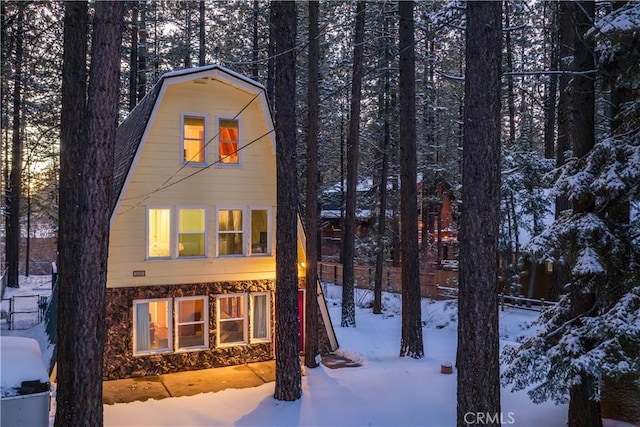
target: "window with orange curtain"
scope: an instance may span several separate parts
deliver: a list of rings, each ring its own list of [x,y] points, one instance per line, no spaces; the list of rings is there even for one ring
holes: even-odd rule
[[[219,119],[219,162],[225,164],[239,164],[239,159],[238,151],[239,145],[239,137],[238,120]]]
[[[183,161],[186,163],[205,163],[205,121],[204,117],[191,117],[185,116],[183,119]]]

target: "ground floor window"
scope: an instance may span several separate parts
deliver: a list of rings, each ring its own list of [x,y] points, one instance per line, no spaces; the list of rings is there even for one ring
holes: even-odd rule
[[[160,299],[138,300],[133,302],[133,332],[134,354],[138,355],[159,353],[176,351],[199,350],[208,348],[208,330],[209,320],[208,297],[204,296],[195,296],[172,299],[170,298]]]
[[[266,292],[264,293],[254,293],[250,294],[251,308],[251,342],[270,342],[271,328],[270,294]]]
[[[185,297],[176,299],[176,307],[177,349],[185,349],[208,348],[208,326],[209,322],[207,297]]]
[[[221,295],[217,296],[217,317],[218,321],[217,346],[224,347],[243,345],[250,343],[271,342],[272,317],[271,312],[271,292],[256,292],[248,293]]]
[[[227,295],[220,295],[217,297],[218,341],[218,346],[230,346],[243,344],[247,344],[247,303],[246,294],[231,294]]]
[[[133,306],[134,316],[134,353],[153,353],[169,351],[172,349],[172,335],[170,332],[172,328],[171,309],[171,299],[159,299],[157,300],[151,300],[135,301]]]
[[[208,296],[191,296],[187,297],[139,300],[133,301],[133,355],[146,355],[160,353],[192,351],[210,349],[209,334],[210,327],[209,300]],[[272,338],[272,292],[251,292],[247,293],[221,294],[216,296],[216,347],[228,347],[258,343],[269,343]]]

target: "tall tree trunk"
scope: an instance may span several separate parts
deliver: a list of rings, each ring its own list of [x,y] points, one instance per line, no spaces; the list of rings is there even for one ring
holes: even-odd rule
[[[191,68],[191,36],[192,32],[191,28],[192,24],[191,19],[191,3],[189,1],[181,3],[186,5],[185,14],[185,21],[184,32],[185,30],[184,39],[184,55],[183,59],[184,63],[184,68]]]
[[[138,63],[138,20],[139,16],[138,11],[138,2],[135,0],[131,4],[132,8],[131,29],[131,49],[129,65],[130,66],[129,85],[129,112],[137,105]]]
[[[11,169],[7,194],[6,207],[9,220],[6,236],[7,264],[7,287],[19,288],[19,258],[20,236],[20,203],[22,188],[22,175],[23,141],[21,133],[21,114],[22,104],[21,100],[22,88],[22,73],[24,25],[24,10],[27,3],[18,2],[17,27],[15,39],[15,60],[13,100],[12,144]]]
[[[199,0],[199,22],[198,26],[199,32],[199,58],[198,62],[199,66],[204,66],[206,63],[206,46],[205,42],[206,26],[205,12],[206,12],[204,0]]]
[[[501,2],[467,2],[464,131],[462,205],[462,214],[460,234],[460,264],[458,337],[457,426],[466,426],[470,419],[478,421],[474,414],[500,414],[500,402],[497,286],[499,209],[500,197],[500,132],[501,70]],[[500,419],[487,425],[500,425]]]
[[[318,181],[319,177],[318,156],[319,95],[319,30],[318,25],[319,1],[310,1],[308,6],[309,14],[309,40],[307,105],[307,163],[306,192],[306,224],[307,228],[306,245],[306,293],[305,310],[306,314],[305,333],[305,365],[310,368],[314,368],[318,366],[316,359],[318,352],[318,303],[317,286],[318,278],[317,274],[318,258]]]
[[[574,33],[571,12],[571,2],[558,2],[557,6],[558,22],[558,44],[559,68],[562,72],[559,77],[557,116],[558,124],[556,150],[556,167],[562,166],[566,161],[566,152],[571,149],[569,138],[569,120],[571,103],[571,96],[569,84],[571,77],[569,73],[572,68],[568,58],[572,58]],[[570,281],[570,269],[565,259],[556,260],[553,269],[550,299],[556,301],[564,291],[564,285]],[[559,219],[563,211],[571,208],[566,195],[556,196],[555,207],[555,220]]]
[[[572,76],[572,92],[571,123],[569,137],[576,157],[581,158],[587,155],[595,145],[595,79],[593,75],[581,75],[577,74]],[[594,42],[585,39],[584,34],[592,26],[595,15],[595,6],[593,1],[582,1],[571,4],[575,35],[573,54],[573,70],[579,72],[587,72],[595,69],[594,50]],[[593,379],[591,375],[585,370],[577,374],[581,377],[581,383],[570,388],[570,394],[568,423],[570,427],[602,427],[599,401],[591,400],[590,395]],[[588,313],[596,302],[594,290],[588,291],[574,280],[570,290],[570,318],[577,318]],[[587,196],[572,200],[573,215],[595,212],[595,198]],[[578,254],[573,254],[572,259],[576,258]]]
[[[274,398],[278,400],[292,401],[301,398],[301,370],[298,345],[298,324],[297,229],[296,128],[295,101],[295,75],[296,5],[294,1],[273,1],[270,6],[274,9],[275,21],[276,73],[275,80],[275,115],[276,129],[277,191],[276,277],[276,380]]]
[[[96,2],[93,27],[90,78],[87,101],[85,97],[85,77],[88,16],[86,3],[67,2],[65,12],[65,28],[63,77],[62,154],[63,168],[61,174],[60,256],[61,260],[58,316],[58,341],[57,345],[58,371],[56,426],[103,425],[102,384],[105,325],[106,275],[110,210],[111,179],[117,115],[120,53],[122,34],[123,2]]]
[[[276,55],[275,36],[276,27],[275,16],[275,11],[273,7],[270,7],[268,24],[269,28],[269,41],[268,50],[267,73],[267,95],[270,105],[274,105],[275,101],[275,84],[276,60],[275,53]]]
[[[399,68],[400,128],[400,151],[401,213],[402,319],[400,354],[401,358],[407,356],[418,359],[424,357],[421,312],[421,299],[419,275],[417,200],[416,117],[415,92],[415,60],[414,35],[413,2],[404,1],[399,3],[399,47],[400,51]]]
[[[139,103],[146,94],[147,78],[147,57],[148,53],[147,46],[147,11],[146,13],[147,5],[146,0],[139,0],[139,10],[140,16],[138,33],[139,35],[138,62],[137,86],[138,98]],[[156,57],[156,65],[157,63],[157,55]],[[157,37],[155,41],[157,43]]]
[[[388,18],[382,13],[383,27],[382,48],[384,55],[382,66],[384,70],[384,87],[379,96],[379,108],[381,108],[381,115],[380,120],[383,124],[383,133],[381,141],[380,148],[382,158],[380,182],[379,185],[379,209],[377,229],[376,256],[376,264],[374,276],[374,293],[373,314],[382,314],[382,288],[385,257],[385,235],[387,220],[387,187],[389,163],[390,129],[390,104],[389,100],[390,92],[390,77],[391,55],[389,43],[389,29]]]
[[[259,78],[258,66],[259,46],[258,30],[259,24],[259,0],[254,0],[253,5],[253,19],[252,26],[253,24],[252,45],[252,59],[251,70],[252,78],[257,81]]]
[[[558,76],[553,74],[549,76],[548,92],[545,101],[544,143],[545,151],[545,158],[550,159],[554,159],[554,137],[556,121],[556,109],[558,86]],[[546,1],[547,7],[551,6],[552,22],[550,36],[549,34],[551,52],[550,57],[551,66],[550,67],[551,71],[559,71],[559,31],[558,27],[559,5],[554,2]]]
[[[508,74],[507,79],[507,98],[509,121],[509,146],[511,146],[515,143],[516,135],[515,112],[515,100],[513,76]],[[506,72],[509,73],[513,72],[513,46],[511,38],[510,20],[509,1],[504,1],[504,19],[506,30],[505,34],[506,62]]]
[[[349,129],[347,144],[347,188],[345,214],[342,233],[344,257],[343,264],[342,308],[341,327],[356,327],[354,293],[355,283],[354,270],[356,215],[357,183],[358,178],[357,171],[358,166],[362,75],[365,14],[365,1],[357,1],[354,44],[353,72],[352,81]]]
[[[6,2],[0,2],[1,33],[0,38],[0,67],[1,71],[0,76],[0,119],[2,135],[0,135],[2,139],[2,178],[3,188],[0,188],[4,196],[3,202],[6,206],[9,196],[9,150],[8,132],[5,130],[5,126],[8,122],[8,112],[9,108],[7,83],[9,75],[9,57],[11,50],[8,38],[6,10]],[[8,245],[5,245],[5,252],[0,255],[0,269],[4,272],[7,267]],[[4,215],[5,237],[10,225],[10,221],[8,215]],[[2,280],[2,286],[0,289],[0,299],[4,297],[6,283]]]

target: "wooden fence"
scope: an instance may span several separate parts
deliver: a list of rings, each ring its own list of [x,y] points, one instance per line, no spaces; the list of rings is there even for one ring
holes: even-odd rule
[[[420,285],[422,297],[434,299],[443,299],[438,291],[437,286],[457,287],[458,271],[436,270],[431,272],[420,272]],[[318,262],[318,274],[321,281],[335,284],[341,286],[343,283],[343,265],[335,263]],[[397,267],[385,267],[383,270],[383,290],[388,292],[401,293],[401,268]],[[369,289],[373,289],[375,269],[371,267],[354,266],[354,279],[356,288]]]
[[[513,296],[500,293],[497,296],[501,310],[504,311],[506,307],[510,307],[536,311],[542,311],[545,306],[556,305],[556,302],[546,300],[543,298],[538,299]],[[438,299],[458,299],[458,287],[446,287],[437,285],[437,291]]]

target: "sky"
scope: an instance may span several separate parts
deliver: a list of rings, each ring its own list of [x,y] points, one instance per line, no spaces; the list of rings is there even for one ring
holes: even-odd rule
[[[419,360],[399,357],[401,322],[400,296],[385,293],[382,300],[386,311],[381,315],[373,315],[370,308],[357,307],[355,328],[340,328],[341,288],[325,283],[325,293],[340,347],[337,353],[359,362],[362,366],[353,368],[330,369],[323,366],[307,370],[302,379],[302,398],[293,402],[276,401],[273,396],[275,382],[248,389],[233,389],[191,396],[104,406],[104,426],[393,426],[424,426],[443,427],[456,425],[456,374],[440,374],[441,363],[455,362],[457,318],[457,305],[453,302],[423,300],[422,311],[425,357]],[[502,425],[541,427],[566,426],[567,406],[548,403],[534,405],[524,391],[513,393],[503,387],[501,397]],[[500,333],[501,345],[514,342],[535,332],[532,324],[537,312],[508,308],[500,316]],[[42,325],[23,330],[8,331],[3,323],[1,334],[34,337],[40,344],[45,361],[51,357]],[[43,293],[43,282],[22,278],[20,293]],[[374,298],[370,291],[356,296],[356,301],[366,303]],[[628,427],[632,425],[605,419],[604,427]],[[53,425],[56,404],[53,400],[49,423]],[[480,415],[469,414],[467,422],[479,421]],[[6,298],[16,291],[9,289]]]

